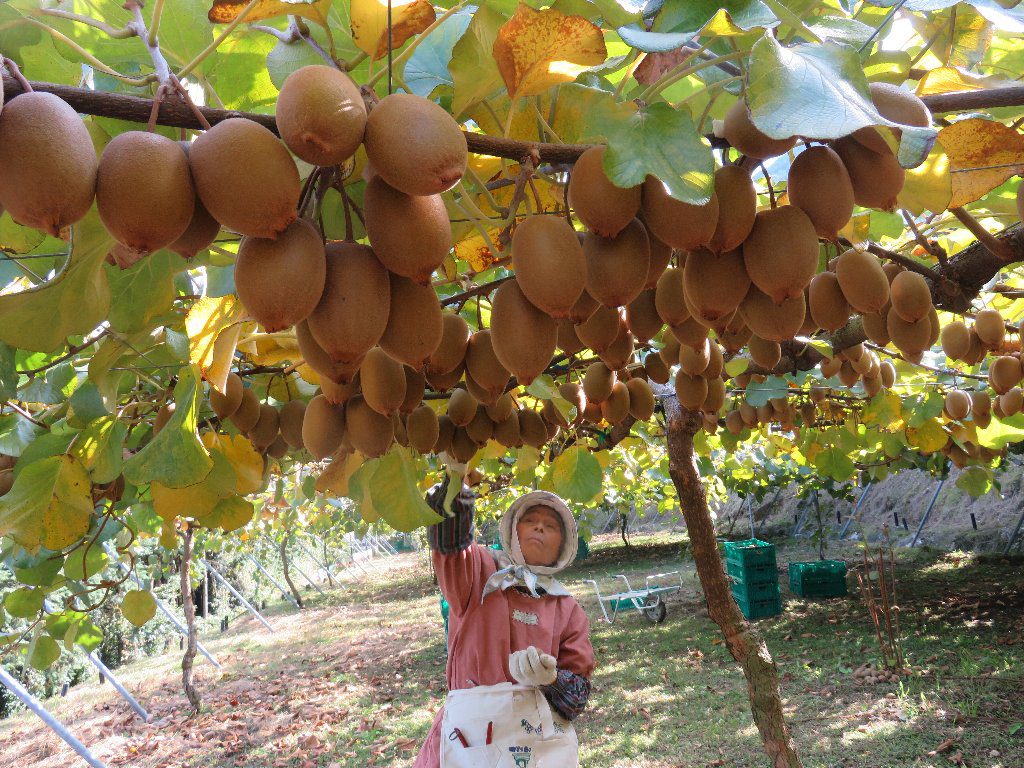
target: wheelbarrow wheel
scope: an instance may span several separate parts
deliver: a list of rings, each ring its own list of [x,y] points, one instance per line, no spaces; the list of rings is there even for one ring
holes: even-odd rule
[[[643,614],[652,624],[660,624],[665,620],[667,613],[667,606],[659,597],[649,598],[647,606],[642,609]]]

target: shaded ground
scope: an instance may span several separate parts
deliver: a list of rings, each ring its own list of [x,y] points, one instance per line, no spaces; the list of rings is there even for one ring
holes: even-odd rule
[[[84,685],[47,704],[107,764],[160,768],[355,768],[365,766],[409,766],[443,696],[444,648],[436,595],[421,554],[392,559],[376,581],[310,598],[311,608],[300,614],[281,605],[272,610],[273,635],[247,619],[237,621],[227,633],[204,639],[226,670],[218,679],[205,661],[197,669],[206,711],[189,719],[178,679],[178,655],[153,658],[118,672],[155,718],[143,725],[107,686]],[[859,598],[807,602],[789,593],[782,573],[785,614],[758,623],[779,663],[786,706],[805,765],[819,767],[981,766],[1000,768],[1024,767],[1024,563],[1020,560],[982,560],[962,553],[901,552],[900,586],[905,644],[913,672],[902,681],[868,686],[854,680],[853,668],[879,657],[873,631]],[[612,534],[594,546],[594,556],[572,570],[565,582],[588,610],[599,660],[590,711],[578,723],[585,768],[683,768],[766,765],[747,707],[746,687],[707,616],[690,560],[680,556],[680,537],[636,537],[628,553]],[[670,600],[667,622],[655,626],[633,613],[610,625],[599,622],[587,577],[613,588],[613,576],[624,571],[642,583],[644,574],[683,567],[684,591]],[[28,714],[0,722],[0,764],[54,768],[80,764],[67,747]],[[780,550],[780,563],[811,558],[794,546]],[[853,562],[853,547],[843,553]]]

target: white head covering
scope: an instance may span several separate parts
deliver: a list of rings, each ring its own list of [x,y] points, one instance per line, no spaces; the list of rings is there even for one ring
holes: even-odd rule
[[[533,491],[516,499],[503,516],[499,525],[499,533],[503,551],[491,550],[499,569],[488,580],[483,589],[482,598],[486,597],[490,592],[516,586],[525,587],[533,597],[542,597],[537,591],[538,586],[551,596],[569,595],[568,591],[553,576],[574,562],[577,553],[578,539],[577,524],[567,504],[555,494],[545,491]],[[531,565],[526,563],[518,540],[517,527],[519,520],[527,511],[536,506],[546,507],[556,513],[563,524],[563,532],[561,551],[554,565],[548,566]]]

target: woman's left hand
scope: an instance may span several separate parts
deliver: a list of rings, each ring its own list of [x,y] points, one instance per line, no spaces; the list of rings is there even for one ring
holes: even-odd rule
[[[552,655],[540,652],[534,645],[525,649],[511,653],[509,657],[509,671],[512,678],[521,685],[540,686],[553,684],[557,678],[556,660]]]

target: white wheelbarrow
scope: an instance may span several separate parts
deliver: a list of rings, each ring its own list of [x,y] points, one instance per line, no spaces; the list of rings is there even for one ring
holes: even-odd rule
[[[667,608],[663,598],[682,589],[682,579],[679,571],[647,575],[644,589],[633,589],[625,575],[619,574],[614,577],[622,580],[626,587],[626,591],[608,595],[602,595],[597,580],[586,580],[594,588],[604,620],[610,624],[614,622],[620,611],[627,611],[632,608],[656,625],[666,619]],[[676,575],[679,579],[679,584],[664,584],[663,580]]]

